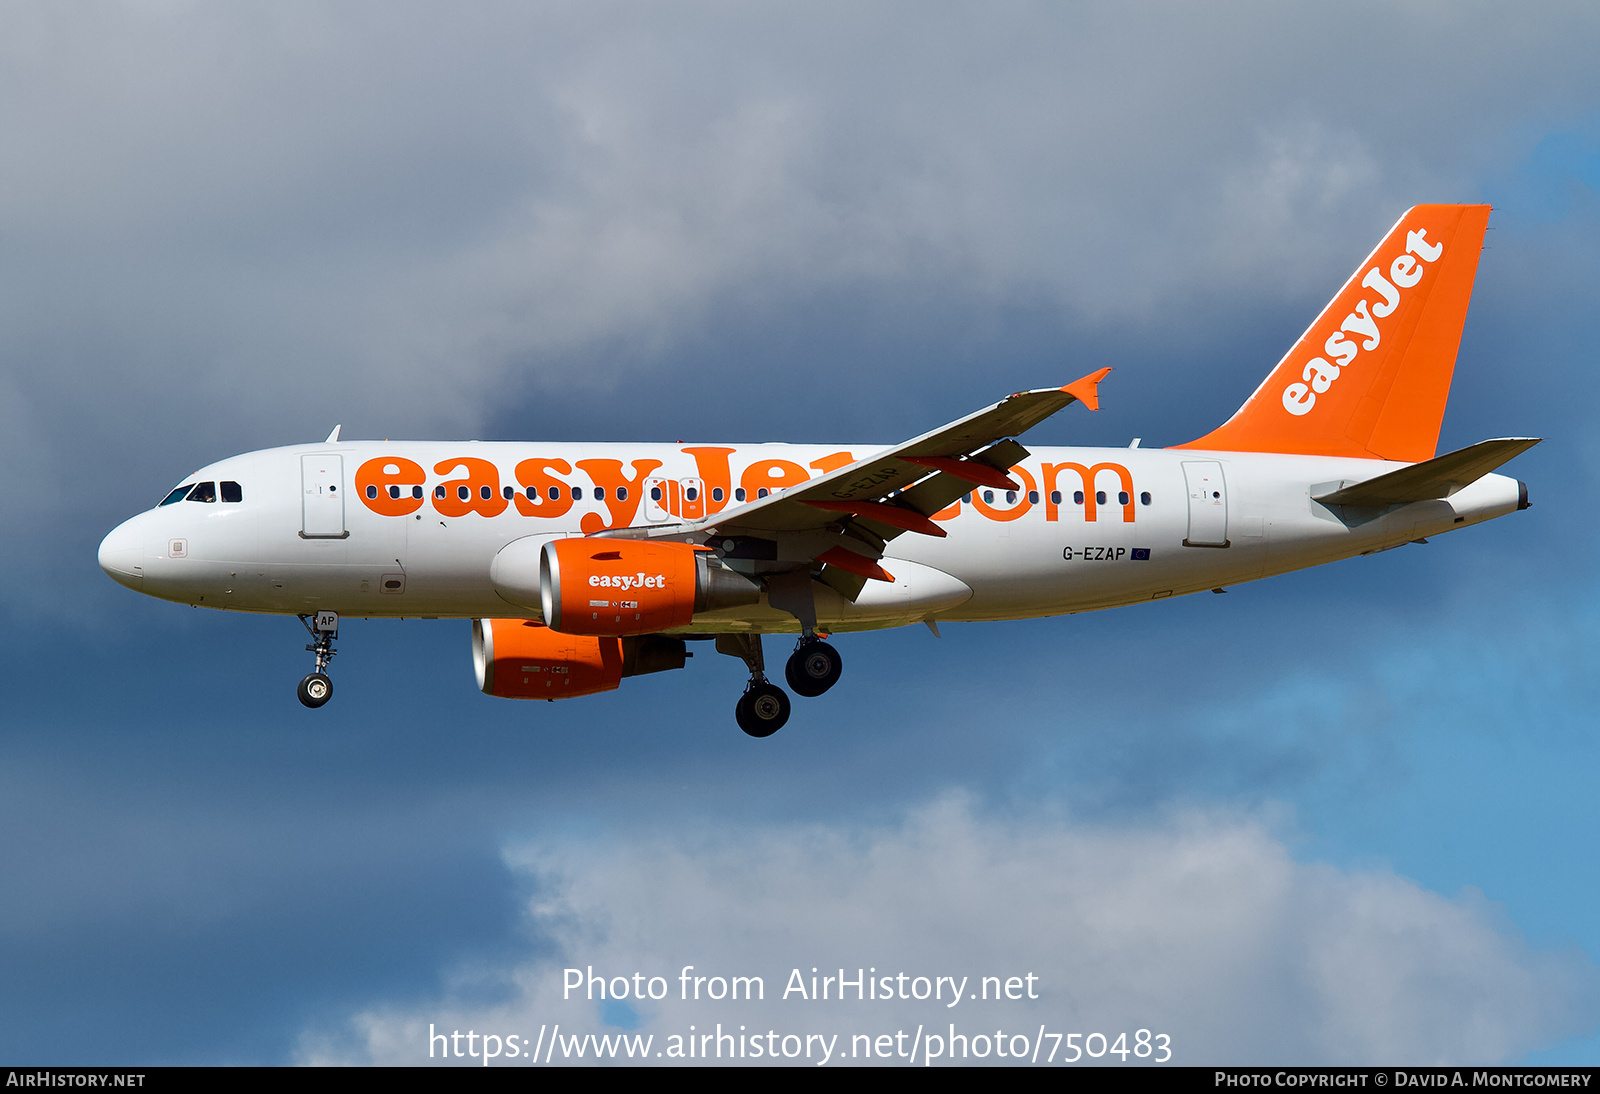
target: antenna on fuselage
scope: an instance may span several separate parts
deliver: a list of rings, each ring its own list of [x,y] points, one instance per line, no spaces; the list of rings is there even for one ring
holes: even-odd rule
[[[335,426],[326,439],[324,443],[329,444],[337,443],[339,440],[340,431],[342,428],[342,423]]]

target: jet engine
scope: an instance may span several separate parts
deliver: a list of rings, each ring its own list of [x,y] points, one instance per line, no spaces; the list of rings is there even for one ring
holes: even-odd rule
[[[609,636],[645,635],[687,625],[698,613],[758,603],[759,587],[744,576],[722,567],[711,552],[686,544],[587,538],[568,538],[545,542],[540,553],[540,594],[544,620],[551,629],[574,635]]]
[[[682,668],[688,656],[684,641],[657,635],[606,637],[565,634],[528,619],[478,619],[473,624],[473,657],[478,684],[484,693],[504,698],[553,699],[586,695],[616,689],[623,677]]]

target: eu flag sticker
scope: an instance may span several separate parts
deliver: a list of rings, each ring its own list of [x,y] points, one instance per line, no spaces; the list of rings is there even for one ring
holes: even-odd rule
[[[1151,553],[1151,548],[1136,548],[1132,548],[1131,559],[1135,561],[1149,561]]]

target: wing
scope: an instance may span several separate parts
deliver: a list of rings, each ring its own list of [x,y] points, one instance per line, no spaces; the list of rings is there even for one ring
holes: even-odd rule
[[[876,563],[888,541],[906,532],[944,537],[945,531],[929,518],[978,485],[1021,490],[1007,472],[1029,453],[1012,438],[1076,401],[1098,410],[1097,385],[1111,369],[1104,368],[1062,387],[1019,392],[994,405],[797,486],[726,510],[700,521],[609,530],[596,535],[631,538],[677,538],[705,542],[722,539],[730,556],[770,564],[755,568],[774,572],[818,562],[855,578],[832,582],[853,599],[863,579],[889,577]]]

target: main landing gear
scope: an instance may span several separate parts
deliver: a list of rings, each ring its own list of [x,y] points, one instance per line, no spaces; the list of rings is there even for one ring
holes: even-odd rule
[[[783,690],[763,680],[753,679],[736,705],[736,719],[741,729],[752,737],[762,738],[772,735],[787,722],[791,709],[790,700]]]
[[[299,683],[297,693],[300,703],[309,708],[317,708],[323,705],[332,697],[332,683],[325,670],[336,652],[333,645],[338,633],[338,614],[333,612],[323,611],[311,616],[302,614],[298,617],[314,640],[304,648],[315,655],[315,670]]]
[[[785,691],[767,681],[760,634],[729,634],[717,636],[718,652],[742,658],[750,671],[750,679],[735,709],[737,723],[745,733],[758,738],[770,736],[785,724],[791,712],[791,703]],[[842,659],[834,648],[810,632],[804,634],[785,666],[785,676],[792,690],[801,696],[810,697],[821,695],[838,681],[842,668]]]
[[[717,652],[742,658],[749,670],[750,679],[735,709],[737,723],[744,732],[753,737],[762,738],[772,735],[787,722],[791,707],[788,696],[779,688],[769,683],[764,675],[764,660],[760,634],[727,634],[716,637]]]
[[[790,688],[799,695],[806,697],[819,696],[831,688],[838,680],[842,671],[842,661],[836,649],[812,634],[803,636],[785,665],[785,675]]]

